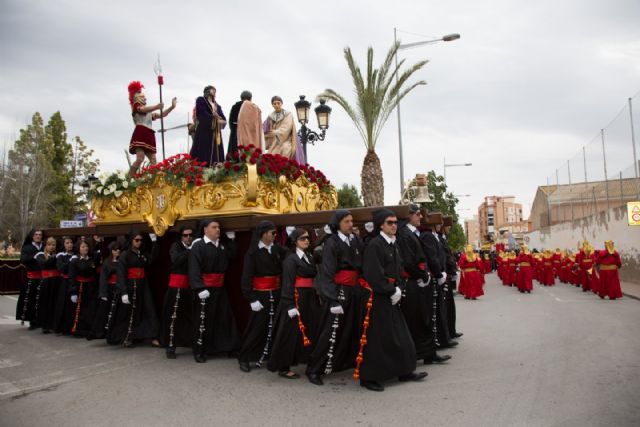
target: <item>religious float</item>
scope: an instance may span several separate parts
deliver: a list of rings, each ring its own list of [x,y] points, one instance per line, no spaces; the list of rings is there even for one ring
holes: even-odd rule
[[[300,165],[296,161],[283,156],[262,153],[260,148],[250,145],[240,147],[223,163],[207,168],[187,154],[178,154],[154,165],[150,165],[131,177],[127,177],[123,172],[117,172],[93,182],[91,186],[91,207],[96,217],[95,225],[120,224],[146,224],[157,236],[162,236],[179,220],[193,220],[206,217],[228,217],[298,213],[334,210],[337,205],[337,191],[321,171],[307,165]]]

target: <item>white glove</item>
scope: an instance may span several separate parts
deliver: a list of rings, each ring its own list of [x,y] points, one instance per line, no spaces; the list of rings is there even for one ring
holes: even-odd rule
[[[157,235],[153,233],[149,233],[149,236],[152,242],[156,242],[157,238]]]
[[[293,317],[299,316],[299,311],[295,308],[291,308],[293,309],[288,310],[288,314],[290,318],[295,318]]]
[[[101,297],[102,302],[103,301],[107,301],[109,299],[106,297]]]
[[[71,298],[71,302],[75,304],[76,304],[78,300],[78,296],[76,295],[72,295]]]
[[[198,293],[198,297],[201,299],[205,299],[209,297],[210,296],[210,292],[206,289]]]
[[[234,240],[235,238],[235,232],[233,231],[229,231],[225,233],[228,239],[229,238],[230,240]]]
[[[337,306],[330,307],[330,311],[331,313],[336,315],[339,314],[344,314],[344,311],[342,306],[341,305],[337,305]]]
[[[437,284],[439,285],[443,285],[445,283],[447,276],[446,272],[442,272],[442,277],[437,280]]]
[[[423,288],[427,286],[428,282],[423,281],[422,279],[418,279],[417,281],[417,285],[421,288]]]
[[[396,305],[400,300],[401,299],[402,293],[399,287],[396,287],[395,289],[395,293],[390,297],[392,304],[392,305]]]
[[[123,294],[125,295],[122,295],[121,299],[123,304],[130,304],[129,299],[127,294]]]
[[[372,233],[374,229],[374,225],[373,222],[368,222],[364,224],[364,226],[365,230],[369,233]]]
[[[261,311],[264,308],[260,301],[255,301],[250,304],[252,311],[257,312]]]
[[[287,235],[290,236],[291,234],[296,228],[295,226],[286,226],[285,230],[286,230]]]

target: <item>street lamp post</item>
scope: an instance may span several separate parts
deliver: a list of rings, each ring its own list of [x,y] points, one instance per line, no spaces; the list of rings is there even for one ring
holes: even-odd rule
[[[300,95],[300,99],[294,103],[298,120],[301,126],[297,134],[300,138],[303,148],[305,163],[308,164],[307,153],[307,143],[311,143],[313,145],[316,140],[324,141],[327,130],[329,126],[329,121],[331,112],[331,108],[326,104],[326,100],[323,98],[319,99],[320,105],[314,109],[317,118],[318,126],[321,131],[320,133],[310,130],[306,125],[309,120],[309,112],[311,105],[311,103],[305,99],[305,95]]]
[[[442,37],[441,38],[399,45],[396,51],[395,58],[396,73],[395,74],[396,86],[398,83],[398,56],[397,51],[417,47],[428,44],[436,43],[442,41],[448,42],[460,39],[460,34],[449,34]],[[403,152],[402,143],[401,120],[401,115],[399,97],[399,91],[397,95],[398,100],[396,108],[397,110],[398,132],[399,157],[400,161],[400,193],[403,194],[404,190],[404,171]],[[397,30],[394,26],[394,46],[397,42]]]
[[[449,167],[465,167],[472,166],[472,163],[465,163],[451,164],[447,164],[446,161],[446,157],[444,158],[443,167],[443,172],[444,182],[446,186],[446,168]]]

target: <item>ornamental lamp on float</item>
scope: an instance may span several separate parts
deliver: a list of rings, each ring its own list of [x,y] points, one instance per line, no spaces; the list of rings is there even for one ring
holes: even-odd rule
[[[314,144],[315,140],[323,141],[326,135],[326,131],[329,126],[330,115],[332,109],[326,103],[326,99],[322,98],[319,100],[320,105],[314,109],[317,118],[318,126],[322,132],[318,133],[307,128],[307,125],[309,121],[309,112],[311,105],[311,103],[305,99],[305,95],[300,95],[298,101],[294,103],[296,109],[297,119],[301,126],[297,134],[303,147],[305,163],[308,164],[307,155],[307,143]]]

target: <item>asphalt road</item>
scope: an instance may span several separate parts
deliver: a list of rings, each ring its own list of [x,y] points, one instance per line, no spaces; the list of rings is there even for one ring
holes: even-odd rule
[[[15,301],[0,296],[0,426],[47,426],[244,425],[386,425],[513,426],[640,426],[640,301],[627,298],[616,301],[603,300],[564,284],[545,289],[537,285],[530,296],[500,285],[492,274],[485,289],[486,295],[475,302],[457,298],[459,329],[465,333],[458,347],[447,352],[454,358],[445,365],[424,367],[430,375],[423,383],[389,384],[383,394],[366,391],[350,378],[350,373],[333,374],[321,388],[304,380],[285,380],[265,370],[241,373],[235,360],[218,359],[197,365],[185,348],[176,360],[165,360],[163,351],[151,348],[124,349],[108,347],[105,343],[31,332],[9,320]]]

